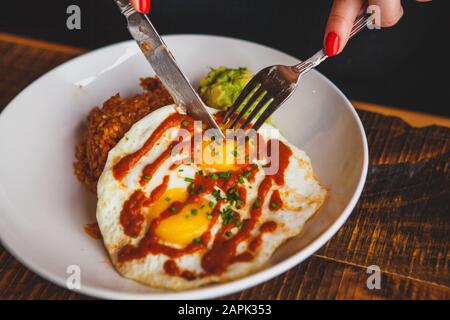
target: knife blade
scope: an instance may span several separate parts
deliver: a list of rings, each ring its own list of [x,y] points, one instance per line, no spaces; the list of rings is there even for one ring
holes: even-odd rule
[[[138,13],[131,5],[128,0],[114,0],[127,20],[129,32],[137,43],[156,74],[171,94],[177,104],[185,107],[186,113],[196,120],[201,120],[204,125],[208,128],[217,129],[220,135],[224,136],[217,123],[208,111],[200,98],[189,82],[187,78],[178,66],[172,54],[146,15]]]

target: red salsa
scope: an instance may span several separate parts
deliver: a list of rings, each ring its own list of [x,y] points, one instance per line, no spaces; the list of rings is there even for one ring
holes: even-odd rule
[[[247,163],[236,167],[234,171],[221,172],[206,174],[201,171],[197,172],[188,189],[189,193],[188,199],[184,202],[173,201],[167,209],[151,221],[144,236],[136,246],[126,245],[119,250],[118,261],[123,262],[144,257],[149,254],[163,254],[170,258],[164,265],[164,269],[167,274],[190,279],[211,274],[221,274],[233,263],[252,260],[262,242],[262,238],[265,233],[276,231],[277,224],[273,221],[268,221],[261,224],[257,236],[252,236],[252,231],[258,226],[263,206],[273,185],[282,185],[284,181],[284,175],[292,153],[291,149],[281,141],[274,141],[279,144],[278,153],[279,164],[278,171],[273,175],[266,175],[258,187],[257,198],[251,205],[249,218],[242,220],[238,213],[232,209],[233,206],[238,209],[245,206],[247,199],[244,181],[253,182],[259,169],[257,165]],[[216,202],[211,211],[208,228],[199,239],[182,248],[177,248],[162,244],[156,233],[156,229],[162,221],[178,213],[187,203],[198,203],[204,194],[211,194],[216,198]],[[169,176],[165,176],[162,184],[154,189],[148,197],[140,188],[131,194],[129,199],[125,201],[120,217],[120,222],[124,229],[124,233],[134,238],[141,233],[145,219],[142,213],[143,208],[151,204],[163,195],[168,186]],[[193,118],[175,113],[168,117],[152,134],[140,149],[120,159],[113,168],[113,175],[119,181],[124,178],[129,171],[155,144],[169,128],[178,127],[186,127],[192,132]],[[201,250],[205,251],[201,263],[204,273],[200,275],[196,275],[191,272],[180,270],[174,259],[186,254],[191,254]],[[143,187],[152,177],[157,170],[170,156],[175,145],[175,141],[153,162],[145,166],[141,176],[140,183]],[[279,209],[283,204],[279,193],[276,189],[272,194],[269,201],[269,207],[273,210]],[[211,230],[220,216],[223,223],[213,239],[212,245],[208,250],[207,245],[211,239]],[[237,251],[238,245],[244,241],[249,242],[246,251],[238,255]],[[270,154],[270,148],[272,140],[269,140],[265,146]],[[233,204],[223,210],[224,204]],[[173,170],[177,167],[173,165],[169,168]],[[217,191],[222,190],[226,196]]]

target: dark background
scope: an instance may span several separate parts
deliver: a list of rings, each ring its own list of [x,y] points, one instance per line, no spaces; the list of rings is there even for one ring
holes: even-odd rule
[[[435,0],[430,3],[420,3],[411,0],[403,2],[406,14],[395,28],[366,32],[353,39],[341,55],[325,62],[318,69],[335,83],[349,98],[430,113],[448,115],[449,82],[446,76],[450,70],[449,29],[450,0]],[[302,59],[307,58],[321,47],[327,17],[332,2],[323,0],[171,0],[153,0],[149,16],[161,34],[190,33],[216,34],[246,39],[276,48]],[[112,0],[52,0],[28,1],[3,1],[0,16],[0,32],[8,32],[91,49],[130,38],[125,27],[125,22]],[[67,30],[66,25],[66,9],[72,3],[81,7],[81,30]]]

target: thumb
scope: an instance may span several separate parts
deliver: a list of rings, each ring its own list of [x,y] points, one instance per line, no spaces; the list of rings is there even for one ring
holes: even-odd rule
[[[403,14],[403,9],[400,0],[369,0],[369,4],[378,6],[380,8],[381,20],[381,27],[390,27],[394,25],[399,21]]]

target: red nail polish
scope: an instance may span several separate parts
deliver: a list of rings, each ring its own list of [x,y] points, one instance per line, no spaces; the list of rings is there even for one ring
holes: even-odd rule
[[[139,0],[139,9],[142,13],[147,14],[149,13],[150,9],[150,0]]]
[[[340,38],[338,34],[334,32],[329,32],[326,38],[325,45],[325,50],[327,55],[331,57],[331,56],[335,56],[338,52],[340,47]]]

